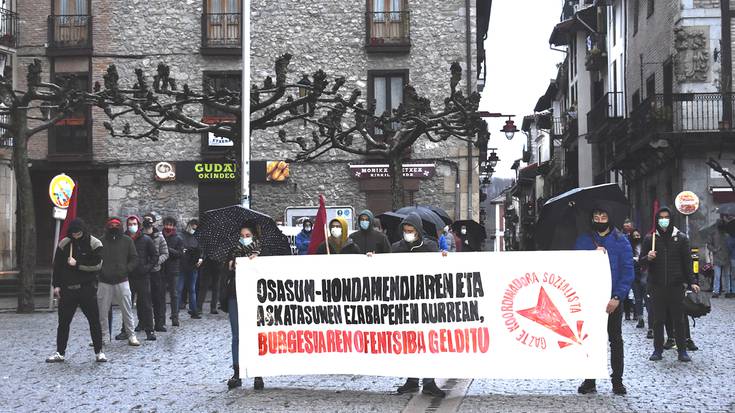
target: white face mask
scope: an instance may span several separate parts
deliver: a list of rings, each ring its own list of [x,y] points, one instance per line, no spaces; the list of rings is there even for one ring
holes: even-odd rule
[[[467,232],[466,228],[462,228],[461,230],[461,234],[464,235],[468,234],[467,233]]]
[[[132,234],[134,234],[138,232],[138,226],[136,225],[132,225],[128,226],[128,231]]]
[[[241,236],[240,240],[241,244],[246,247],[252,244],[253,240],[253,238],[252,237],[248,237],[242,238]]]
[[[404,240],[409,243],[412,243],[416,241],[417,237],[416,233],[405,233],[404,231],[403,236]]]
[[[196,230],[192,228],[189,228],[187,231],[188,233],[193,235],[194,234]]]
[[[331,236],[335,238],[341,238],[342,234],[342,228],[331,228],[330,231]]]

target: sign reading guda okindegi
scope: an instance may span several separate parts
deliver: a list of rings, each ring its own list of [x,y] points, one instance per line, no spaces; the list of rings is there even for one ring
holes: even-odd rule
[[[384,254],[370,257],[359,255],[268,257],[237,260],[237,278],[240,366],[251,376],[318,374],[350,374],[416,377],[495,378],[601,378],[607,375],[607,315],[605,311],[611,288],[609,262],[603,253],[595,251],[562,251],[552,252],[490,253],[483,252],[442,255],[438,253]]]
[[[176,167],[175,172],[176,175],[175,180],[181,182],[233,182],[239,180],[239,172],[236,163],[232,162],[206,161],[180,161],[175,163]]]

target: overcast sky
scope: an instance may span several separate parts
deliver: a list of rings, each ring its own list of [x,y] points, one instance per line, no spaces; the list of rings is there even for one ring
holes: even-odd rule
[[[556,64],[564,60],[564,53],[550,50],[548,42],[552,29],[559,21],[564,0],[493,0],[486,48],[488,69],[486,86],[483,93],[480,110],[516,115],[514,121],[520,130],[523,116],[531,114],[538,98],[545,92],[550,80],[556,77]],[[510,168],[514,160],[519,159],[526,139],[525,134],[517,133],[511,142],[500,131],[506,119],[492,118],[488,120],[491,135],[489,147],[498,147],[500,161],[493,176],[502,177],[515,177],[514,172]]]

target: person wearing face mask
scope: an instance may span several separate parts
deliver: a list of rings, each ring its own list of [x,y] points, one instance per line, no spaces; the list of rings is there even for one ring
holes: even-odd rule
[[[639,258],[641,250],[642,239],[640,231],[636,229],[632,229],[629,234],[629,239],[633,252],[634,267],[635,277],[632,286],[634,297],[634,303],[633,308],[634,312],[634,316],[637,320],[636,328],[644,328],[645,324],[643,316],[643,312],[646,290],[645,282],[639,261]]]
[[[140,345],[134,330],[134,318],[132,310],[132,303],[129,279],[130,275],[138,266],[138,258],[135,243],[131,238],[123,233],[121,219],[113,217],[109,219],[106,225],[106,232],[101,241],[104,246],[102,251],[103,261],[99,279],[97,300],[98,302],[100,323],[104,342],[108,326],[108,313],[114,301],[121,309],[124,327],[129,345],[136,346]]]
[[[313,228],[313,222],[309,219],[305,219],[302,223],[302,231],[296,236],[295,241],[298,252],[298,255],[307,255],[309,247],[311,240],[311,236]]]
[[[374,227],[374,214],[368,209],[361,211],[358,217],[359,230],[349,235],[349,239],[363,252],[369,254],[375,254],[390,253],[391,246],[386,235],[378,231]]]
[[[169,254],[168,247],[165,238],[159,230],[155,227],[156,217],[151,213],[143,216],[143,233],[151,237],[156,248],[156,252],[158,255],[158,260],[151,273],[150,281],[151,289],[151,297],[153,309],[154,321],[154,331],[161,332],[165,332],[165,300],[165,282],[162,269],[163,264],[168,260]]]
[[[168,247],[169,257],[163,267],[163,273],[165,289],[161,290],[159,299],[164,303],[166,302],[166,291],[168,291],[171,310],[171,322],[172,326],[180,326],[178,315],[179,313],[179,305],[178,282],[181,270],[181,261],[184,254],[184,244],[180,235],[178,235],[176,228],[177,222],[175,218],[171,217],[166,217],[163,221],[164,231],[164,237]],[[158,331],[167,331],[163,323]],[[165,324],[165,305],[164,304],[162,316]]]
[[[179,307],[181,309],[184,292],[184,287],[186,284],[188,291],[188,296],[189,310],[188,312],[192,319],[201,319],[197,306],[196,288],[198,275],[198,271],[203,262],[203,256],[197,240],[194,236],[199,224],[198,219],[191,219],[187,224],[185,232],[181,235],[183,242],[183,255],[181,259],[181,271],[178,283]]]
[[[151,297],[151,273],[157,264],[159,258],[157,249],[154,242],[150,236],[144,233],[141,227],[141,219],[137,216],[131,216],[126,219],[127,228],[126,235],[133,239],[137,254],[137,266],[130,274],[129,279],[131,290],[135,297],[137,315],[139,324],[136,326],[135,331],[145,331],[146,335],[146,340],[152,341],[156,340],[154,330],[152,300]],[[118,340],[128,340],[128,335],[124,330],[124,325],[123,330],[115,338]]]
[[[612,372],[611,377],[613,393],[617,395],[623,395],[628,392],[622,381],[624,370],[624,350],[622,334],[622,327],[623,309],[621,305],[622,298],[627,297],[635,276],[634,269],[633,252],[628,238],[620,231],[611,225],[607,208],[602,204],[597,204],[591,212],[591,231],[584,232],[577,238],[574,250],[600,250],[605,252],[607,256],[612,280],[611,285],[610,298],[605,310],[608,315],[607,329],[610,346]],[[578,388],[578,394],[596,393],[596,380],[587,378]]]
[[[440,250],[450,252],[457,252],[456,248],[455,241],[454,237],[449,226],[447,224],[442,230],[439,237],[439,246]]]
[[[45,361],[50,363],[64,361],[71,323],[77,308],[81,309],[88,322],[94,350],[96,362],[106,362],[107,358],[102,351],[103,342],[97,300],[96,275],[102,267],[102,254],[103,246],[100,240],[90,235],[85,229],[84,223],[81,219],[77,218],[71,221],[68,230],[69,235],[61,240],[56,251],[53,263],[52,282],[54,289],[54,295],[59,298],[58,311],[58,323],[56,345],[56,352]]]
[[[402,221],[400,227],[402,231],[402,239],[392,244],[391,251],[393,253],[432,252],[440,252],[437,243],[423,235],[423,224],[420,216],[416,213],[412,212]],[[435,397],[442,398],[446,396],[445,392],[437,386],[433,378],[424,378],[422,381],[422,393]],[[397,394],[403,394],[415,392],[419,390],[419,378],[407,378],[406,382],[397,389]]]
[[[461,251],[466,252],[479,251],[478,247],[470,235],[468,229],[464,224],[460,228],[460,232],[459,236],[461,244]]]
[[[251,260],[260,255],[265,255],[261,247],[259,239],[260,238],[258,226],[254,221],[246,221],[239,230],[239,238],[238,243],[229,254],[227,261],[227,276],[223,284],[223,290],[220,296],[220,306],[222,310],[228,313],[231,329],[231,344],[233,375],[228,381],[228,389],[232,389],[243,385],[239,373],[239,326],[236,287],[235,279],[236,275],[236,259],[242,257],[249,257]],[[254,377],[254,390],[261,390],[265,387],[262,377]]]
[[[721,292],[730,293],[731,286],[730,273],[732,269],[730,264],[731,258],[731,254],[727,244],[729,236],[727,232],[728,227],[733,220],[733,217],[721,214],[714,227],[705,233],[706,237],[705,243],[707,248],[711,255],[711,262],[714,268],[714,272],[713,291],[712,298],[719,298]]]
[[[317,247],[316,255],[337,254],[358,254],[362,252],[358,245],[348,238],[348,225],[346,220],[342,217],[338,217],[331,220],[328,225],[329,233],[328,239]],[[328,242],[329,251],[327,251],[327,244]]]
[[[656,213],[656,229],[654,233],[646,236],[641,250],[640,261],[644,270],[648,270],[648,289],[650,294],[653,313],[654,351],[648,360],[657,361],[662,359],[664,347],[664,325],[668,318],[673,322],[679,361],[686,362],[692,361],[687,352],[687,343],[686,338],[688,327],[683,310],[683,303],[686,287],[698,293],[699,287],[694,279],[689,238],[671,224],[671,212],[669,208],[663,207]],[[652,245],[655,236],[655,249]]]

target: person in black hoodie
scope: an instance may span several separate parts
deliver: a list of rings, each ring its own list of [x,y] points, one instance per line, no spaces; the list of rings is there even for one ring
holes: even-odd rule
[[[184,297],[185,284],[188,291],[188,298],[189,310],[188,312],[192,319],[202,319],[197,308],[197,287],[198,272],[203,262],[203,256],[197,240],[194,236],[199,224],[198,219],[192,219],[187,224],[185,232],[181,236],[183,243],[183,253],[180,264],[181,270],[178,281],[179,309],[181,308]]]
[[[386,235],[378,231],[374,227],[374,214],[369,210],[363,210],[358,217],[359,230],[349,235],[349,239],[355,243],[363,253],[376,253],[378,254],[391,252],[391,246]]]
[[[162,297],[159,299],[165,303],[166,297],[166,290],[169,294],[171,310],[171,318],[172,326],[179,326],[179,320],[178,316],[179,312],[178,280],[180,276],[180,264],[183,254],[184,246],[182,238],[177,233],[176,229],[177,221],[172,217],[166,217],[163,221],[164,228],[163,232],[168,248],[169,254],[169,258],[164,264],[162,272],[166,288],[161,290]],[[165,325],[161,325],[159,331],[166,331]],[[163,310],[163,318],[165,322],[165,304]]]
[[[151,273],[158,262],[158,252],[154,243],[151,237],[143,233],[141,226],[141,220],[136,216],[131,216],[127,218],[127,230],[126,234],[134,241],[137,254],[137,267],[130,273],[129,278],[131,289],[136,297],[136,307],[138,319],[138,324],[136,331],[146,331],[146,340],[152,341],[156,339],[154,331],[153,313],[151,293]],[[125,340],[129,337],[123,329],[115,338],[119,340]]]
[[[403,239],[392,244],[391,252],[396,253],[427,252],[439,252],[438,244],[423,234],[423,224],[420,216],[412,211],[401,223]],[[433,378],[424,378],[422,393],[435,397],[445,397],[446,393],[437,386]],[[397,389],[398,394],[404,394],[418,391],[419,387],[419,378],[408,378],[404,384]]]
[[[639,260],[643,269],[648,271],[648,288],[650,295],[653,313],[654,351],[649,360],[654,361],[662,360],[664,345],[664,326],[668,315],[675,324],[675,332],[679,361],[686,362],[692,361],[687,352],[686,333],[687,329],[686,320],[683,315],[683,300],[686,287],[691,288],[694,292],[699,292],[699,287],[694,279],[689,240],[687,236],[681,232],[671,224],[671,210],[664,206],[656,213],[656,231],[645,238]],[[655,249],[653,245],[653,237],[655,237]]]
[[[60,241],[56,250],[53,265],[52,281],[54,289],[54,295],[59,298],[58,312],[57,349],[53,355],[46,359],[47,362],[64,362],[71,323],[77,308],[80,307],[88,322],[97,362],[106,362],[107,358],[102,351],[102,335],[97,298],[96,276],[102,266],[102,244],[100,240],[92,236],[86,231],[84,222],[78,218],[71,221],[68,230],[68,235]]]

